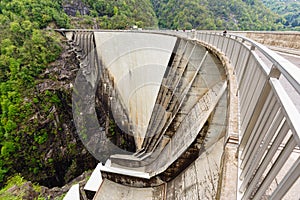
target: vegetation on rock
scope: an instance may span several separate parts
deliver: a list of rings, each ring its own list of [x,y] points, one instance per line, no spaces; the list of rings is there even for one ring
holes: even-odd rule
[[[42,29],[51,25],[58,27],[68,27],[69,21],[68,16],[61,11],[60,2],[47,0],[39,1],[27,0],[21,1],[15,0],[11,1],[3,0],[0,5],[0,103],[0,181],[1,185],[6,178],[16,173],[20,173],[27,179],[49,186],[62,185],[83,172],[84,168],[93,167],[96,162],[84,162],[84,160],[92,160],[91,156],[86,156],[87,152],[81,153],[83,146],[76,136],[72,121],[71,104],[71,91],[68,87],[75,75],[67,77],[62,77],[63,66],[59,66],[55,72],[55,62],[63,61],[57,64],[67,63],[68,59],[59,57],[64,47],[61,38],[58,33]],[[65,66],[77,68],[76,63]],[[54,62],[53,66],[48,64]]]

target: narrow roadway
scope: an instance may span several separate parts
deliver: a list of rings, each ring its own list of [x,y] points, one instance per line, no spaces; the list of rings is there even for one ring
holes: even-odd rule
[[[279,80],[280,80],[284,88],[286,89],[288,94],[291,98],[295,104],[299,112],[300,112],[300,94],[297,93],[295,89],[291,87],[287,80],[281,76]],[[298,55],[297,55],[286,53],[275,51],[277,53],[297,66],[299,69],[300,71],[300,54]]]

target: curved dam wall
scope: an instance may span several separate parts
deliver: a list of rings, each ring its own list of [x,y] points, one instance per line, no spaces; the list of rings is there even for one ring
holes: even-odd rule
[[[206,48],[196,41],[171,35],[135,32],[88,31],[67,33],[67,36],[74,46],[83,70],[80,74],[78,85],[82,91],[89,87],[93,94],[81,99],[80,103],[84,102],[85,109],[94,112],[92,107],[96,106],[93,101],[97,95],[103,95],[103,104],[106,104],[114,122],[124,133],[133,135],[136,147],[136,152],[130,154],[111,151],[105,164],[99,168],[102,174],[103,181],[94,199],[142,199],[193,199],[216,198],[219,181],[224,148],[224,139],[227,129],[228,98],[226,70],[219,58]],[[88,135],[88,139],[83,139],[85,144],[103,145],[102,141],[107,141],[106,135],[109,127],[94,126],[87,130],[81,128],[82,132],[92,132],[93,136]],[[97,151],[87,149],[95,155],[108,153],[98,150],[103,147],[98,147]],[[91,124],[97,115],[93,114],[90,120],[85,118],[85,124]],[[83,115],[80,111],[74,110],[80,114],[76,117],[79,122],[84,121],[79,118]],[[82,96],[80,92],[76,91],[76,96]],[[95,96],[96,90],[101,91]],[[116,192],[110,188],[114,188],[119,191]],[[89,83],[84,83],[85,79]],[[80,127],[85,125],[80,123]]]

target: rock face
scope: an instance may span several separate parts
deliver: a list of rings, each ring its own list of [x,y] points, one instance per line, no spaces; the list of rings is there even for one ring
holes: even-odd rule
[[[60,187],[67,183],[87,170],[92,169],[96,166],[96,161],[84,147],[76,131],[73,120],[72,105],[73,82],[76,76],[79,67],[75,55],[70,52],[66,44],[62,42],[62,52],[59,58],[48,67],[37,79],[35,94],[37,101],[33,104],[35,111],[31,120],[37,122],[37,129],[44,129],[48,136],[44,143],[38,144],[32,152],[29,144],[32,144],[31,138],[25,136],[22,142],[30,147],[25,146],[23,151],[29,151],[32,159],[38,159],[40,163],[40,167],[33,173],[29,169],[35,167],[31,163],[25,162],[28,157],[24,158],[22,157],[16,162],[25,163],[16,169],[16,173],[20,173],[22,177],[33,182],[50,188],[55,187]],[[51,101],[51,97],[55,97],[56,103]]]
[[[33,185],[29,180],[28,182],[26,182],[22,185],[19,187],[15,185],[14,185],[10,188],[7,191],[7,193],[11,194],[11,195],[20,197],[20,193],[22,199],[27,200],[37,199],[37,198],[39,194],[34,190]]]
[[[76,16],[77,12],[78,13],[81,15],[88,15],[90,13],[90,9],[80,0],[65,0],[62,5],[65,12],[70,16]]]

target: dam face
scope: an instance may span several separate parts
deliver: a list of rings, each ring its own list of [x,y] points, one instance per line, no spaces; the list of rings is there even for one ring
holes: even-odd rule
[[[120,101],[125,108],[132,127],[132,132],[138,149],[141,149],[142,144],[146,134],[147,129],[161,83],[173,50],[176,41],[176,37],[165,36],[161,36],[153,34],[116,33],[106,32],[97,32],[95,36],[96,49],[101,63],[109,75],[113,80],[115,88],[118,92]],[[118,125],[119,123],[122,127],[122,123],[115,119]],[[117,118],[117,113],[113,113],[116,119]]]
[[[184,199],[195,199],[208,197],[214,199],[217,195],[215,190],[218,186],[224,143],[224,138],[227,128],[227,111],[228,105],[227,79],[225,70],[217,56],[195,41],[174,36],[140,32],[70,32],[66,34],[71,46],[76,53],[81,64],[74,86],[73,101],[73,109],[75,124],[81,138],[87,149],[101,162],[106,163],[101,169],[102,177],[105,178],[101,188],[97,194],[96,199],[104,199],[108,196],[112,199],[118,199],[120,195],[127,195],[125,199],[161,199],[162,195],[167,191],[167,199]],[[108,135],[116,134],[116,129],[120,132],[122,137],[118,144],[128,143],[133,140],[135,148],[133,153],[120,148],[120,145],[112,143]],[[120,194],[115,193],[109,188],[116,188]]]

